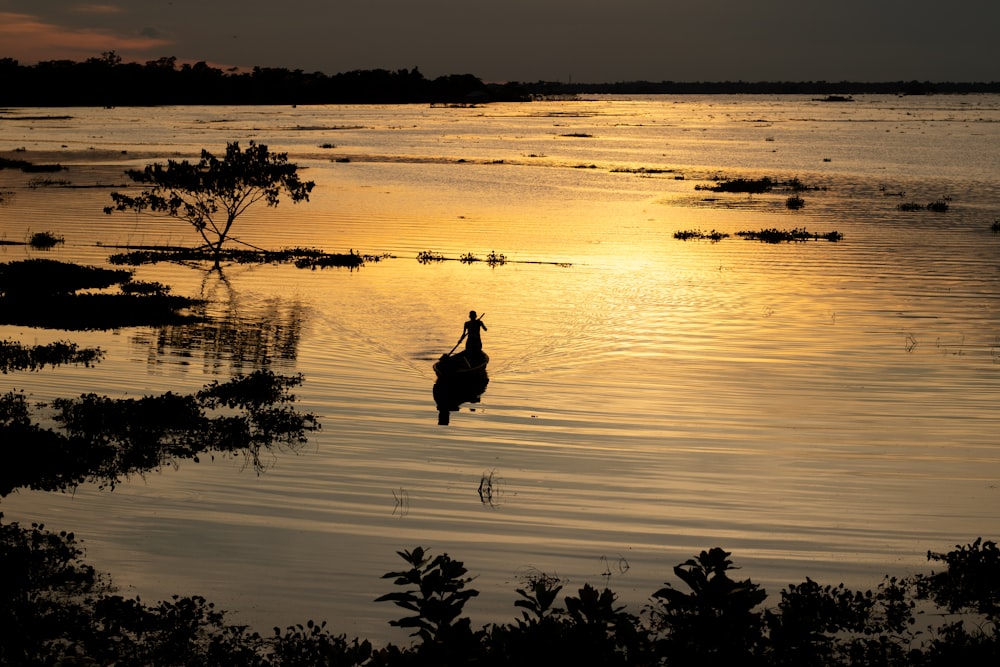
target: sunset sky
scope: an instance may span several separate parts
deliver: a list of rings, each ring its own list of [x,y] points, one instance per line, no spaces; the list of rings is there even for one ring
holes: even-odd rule
[[[418,67],[426,77],[470,73],[488,81],[567,81],[596,83],[629,80],[716,81],[721,80],[1000,81],[1000,4],[994,0],[842,0],[838,2],[715,0],[703,3],[662,0],[509,0],[502,2],[439,0],[147,0],[88,2],[68,0],[0,0],[0,55],[27,65],[46,60],[66,59],[80,61],[113,50],[127,62],[143,62],[173,55],[181,62],[205,61],[214,67],[278,67],[331,74],[358,69],[396,69]]]

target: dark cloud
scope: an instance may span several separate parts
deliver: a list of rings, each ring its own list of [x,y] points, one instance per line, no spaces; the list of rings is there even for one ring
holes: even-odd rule
[[[327,0],[166,0],[137,3],[0,0],[0,11],[21,15],[50,28],[51,38],[39,39],[31,51],[0,54],[26,61],[59,57],[61,39],[74,47],[106,41],[87,57],[113,48],[127,59],[143,60],[165,56],[250,67],[258,65],[334,73],[354,69],[419,67],[427,76],[470,72],[487,80],[574,80],[578,81],[659,80],[998,80],[1000,41],[993,35],[1000,22],[1000,4],[992,0],[957,0],[946,5],[928,0],[846,0],[825,4],[764,0],[715,0],[709,3],[676,3],[665,0],[511,0],[501,4],[449,0],[350,0],[338,3]],[[28,47],[26,41],[12,44],[5,37],[2,48]]]

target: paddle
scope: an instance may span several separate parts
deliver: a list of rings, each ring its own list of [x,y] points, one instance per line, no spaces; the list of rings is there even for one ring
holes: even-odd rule
[[[456,344],[445,356],[450,356],[462,341],[465,337],[464,331],[462,335]],[[477,320],[481,320],[484,317],[485,313],[481,313],[477,318]]]

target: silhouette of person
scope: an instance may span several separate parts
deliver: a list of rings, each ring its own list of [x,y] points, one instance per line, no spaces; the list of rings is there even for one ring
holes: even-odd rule
[[[482,351],[482,343],[480,330],[485,331],[489,331],[481,319],[477,319],[476,311],[472,310],[469,314],[469,319],[464,324],[464,328],[462,338],[467,338],[465,350],[469,352],[475,352],[477,353]]]

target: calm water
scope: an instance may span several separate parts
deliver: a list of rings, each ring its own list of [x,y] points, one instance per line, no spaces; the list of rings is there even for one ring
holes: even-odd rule
[[[353,272],[272,266],[226,268],[222,277],[188,267],[142,266],[135,277],[168,283],[175,293],[212,298],[215,326],[78,333],[0,326],[0,336],[34,344],[67,339],[108,351],[98,367],[9,374],[3,381],[41,401],[95,390],[116,397],[194,389],[261,365],[305,376],[297,406],[320,415],[324,427],[299,452],[276,451],[262,477],[232,459],[180,463],[104,492],[85,485],[72,494],[20,492],[0,501],[6,521],[38,521],[84,538],[90,560],[144,600],[201,593],[261,630],[316,618],[351,636],[405,640],[386,624],[397,608],[371,601],[392,587],[379,576],[402,565],[394,551],[421,546],[464,560],[482,594],[466,607],[477,624],[514,619],[515,587],[532,570],[559,575],[570,593],[584,583],[609,583],[634,613],[671,574],[671,567],[706,548],[724,546],[747,575],[773,592],[804,578],[869,587],[882,577],[926,568],[925,553],[1000,533],[1000,237],[989,230],[1000,217],[1000,97],[859,97],[854,103],[823,103],[800,97],[601,99],[455,109],[408,106],[8,110],[0,115],[0,151],[24,147],[26,160],[54,151],[72,185],[121,184],[122,168],[255,139],[289,155],[317,185],[310,203],[255,211],[239,221],[236,237],[260,247],[306,246],[395,256]],[[185,225],[103,215],[109,188],[30,187],[30,175],[0,170],[0,237],[15,241],[41,230],[64,235],[66,244],[43,255],[18,246],[0,246],[0,261],[36,256],[103,264],[113,243],[195,243]],[[456,343],[468,310],[485,312],[490,384],[481,398],[438,426],[431,363]],[[813,185],[800,212],[785,208],[786,193],[749,197],[694,190],[714,177],[766,176]],[[794,229],[843,233],[844,241],[772,245],[740,240],[679,242],[674,231]],[[506,256],[506,265],[416,262],[420,252]],[[947,213],[900,212],[899,202],[926,203],[948,197]],[[494,502],[482,503],[477,489],[493,474]]]

